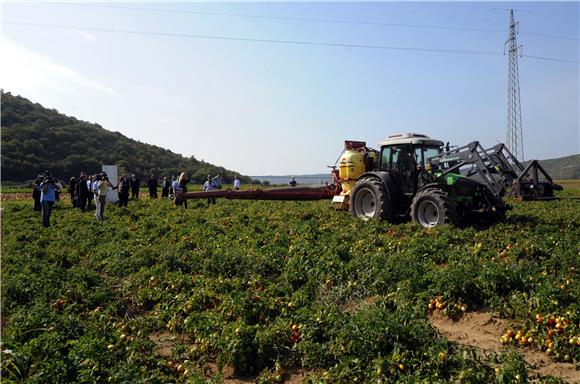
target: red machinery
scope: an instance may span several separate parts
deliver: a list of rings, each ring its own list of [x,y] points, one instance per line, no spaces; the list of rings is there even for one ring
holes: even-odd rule
[[[330,199],[335,195],[340,193],[340,188],[333,185],[325,185],[320,187],[291,187],[244,190],[235,190],[227,189],[208,191],[192,192],[188,192],[177,195],[176,199],[182,200],[187,199],[200,199],[213,197],[217,197],[229,199],[264,200],[313,200]]]

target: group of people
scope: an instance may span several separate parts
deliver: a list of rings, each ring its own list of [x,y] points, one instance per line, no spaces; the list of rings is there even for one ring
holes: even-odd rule
[[[178,179],[172,182],[172,195],[174,199],[176,205],[182,206],[187,209],[187,200],[180,198],[180,194],[187,192],[187,185],[189,181],[185,172],[182,172]],[[219,173],[217,176],[213,177],[209,174],[203,186],[203,191],[210,191],[217,190],[222,188],[222,182]],[[240,178],[236,176],[233,183],[234,190],[239,190],[241,186]],[[208,205],[212,205],[216,203],[215,197],[211,196],[207,198]]]
[[[105,172],[89,175],[83,171],[78,178],[71,177],[68,186],[68,190],[73,208],[78,208],[83,212],[92,209],[92,202],[95,201],[95,218],[101,223],[104,219],[104,214],[107,201],[107,193],[109,189],[117,190],[119,207],[128,207],[129,193],[133,199],[139,199],[140,180],[133,173],[130,179],[125,175],[120,176],[116,185],[112,184]],[[58,199],[63,186],[49,171],[45,171],[37,177],[33,185],[34,211],[42,211],[42,219],[44,227],[50,227],[50,217],[53,205]],[[187,185],[190,181],[184,171],[177,179],[164,177],[161,184],[162,190],[162,197],[174,199],[176,205],[181,205],[187,208],[187,200],[178,198],[180,194],[187,192]],[[223,188],[220,175],[213,177],[209,174],[203,186],[203,191],[210,191]],[[157,198],[157,190],[159,186],[157,179],[152,173],[147,183],[150,198]],[[242,185],[237,175],[232,185],[235,190],[239,190]],[[208,205],[216,204],[215,197],[208,197]]]
[[[92,209],[92,201],[94,200],[96,205],[99,195],[100,197],[99,187],[102,187],[102,195],[106,197],[107,187],[118,190],[119,206],[128,207],[129,193],[131,192],[134,199],[138,198],[140,185],[138,180],[133,174],[130,180],[124,175],[117,180],[117,185],[113,186],[105,172],[93,175],[87,175],[83,170],[78,179],[71,176],[68,187],[68,191],[73,207],[78,208],[84,211]]]

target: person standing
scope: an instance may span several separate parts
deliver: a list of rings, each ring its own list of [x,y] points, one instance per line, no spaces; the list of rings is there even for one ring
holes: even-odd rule
[[[124,175],[119,178],[117,186],[112,188],[118,190],[118,196],[119,202],[118,200],[119,207],[128,207],[129,192],[130,186],[129,180],[127,179],[125,175]]]
[[[78,205],[78,200],[76,194],[76,188],[77,182],[75,176],[71,177],[69,181],[68,190],[70,197],[71,203],[73,208],[76,208]]]
[[[55,192],[55,196],[56,196],[55,200],[58,201],[60,201],[60,196],[61,190],[63,187],[58,178],[54,177],[53,177],[55,185],[57,186],[57,190]]]
[[[241,184],[241,182],[238,176],[236,176],[233,183],[234,190],[240,190]]]
[[[95,179],[95,175],[90,175],[87,179],[86,183],[87,185],[87,210],[91,210],[92,208],[92,203],[95,197],[94,195],[94,191],[93,186]]]
[[[140,181],[136,176],[135,174],[132,174],[130,182],[130,184],[132,196],[133,199],[138,199],[139,195]]]
[[[169,197],[172,199],[174,198],[175,190],[174,186],[175,184],[176,179],[175,176],[172,175],[171,177],[171,181],[169,193]]]
[[[55,180],[52,176],[47,176],[44,180],[40,187],[41,192],[42,216],[43,226],[46,228],[50,227],[50,219],[52,207],[56,200],[56,193],[59,188]]]
[[[204,184],[203,186],[203,190],[206,191],[212,191],[217,189],[216,185],[211,177],[211,175],[208,175],[207,180]],[[215,198],[216,197],[211,196],[207,198],[208,204],[208,206],[212,206],[211,205],[216,203]]]
[[[104,220],[104,213],[106,205],[107,199],[107,195],[108,187],[114,188],[109,181],[106,173],[102,173],[99,177],[100,180],[98,180],[97,185],[98,204],[97,207],[97,220],[102,223]]]
[[[186,192],[187,192],[187,185],[189,182],[186,172],[182,172],[180,175],[178,180],[174,183],[175,203],[177,205],[183,205],[187,210],[187,200],[185,199],[181,199],[180,195]]]
[[[152,198],[156,199],[158,197],[157,195],[158,183],[157,179],[152,173],[148,181],[148,183],[149,197]]]
[[[40,185],[41,185],[43,181],[43,177],[39,174],[36,179],[32,185],[33,189],[32,195],[34,202],[34,211],[40,211],[42,210],[41,199],[41,190]]]
[[[100,203],[98,191],[98,184],[101,179],[101,176],[102,175],[98,174],[94,176],[94,180],[91,183],[91,188],[94,198],[96,210],[95,208],[95,217],[99,218],[98,217],[98,213],[100,209],[99,204],[100,206]]]
[[[219,174],[217,174],[212,180],[213,183],[215,188],[218,189],[222,189],[222,184],[221,175]]]
[[[171,183],[169,179],[165,176],[163,177],[162,186],[162,197],[168,198],[171,186]]]
[[[78,207],[82,210],[80,211],[85,212],[87,201],[88,195],[87,178],[85,172],[81,172],[76,188],[76,194],[78,201]]]
[[[179,180],[177,179],[173,179],[172,182],[171,193],[175,203],[178,205],[176,199],[177,194],[180,193],[179,186]]]

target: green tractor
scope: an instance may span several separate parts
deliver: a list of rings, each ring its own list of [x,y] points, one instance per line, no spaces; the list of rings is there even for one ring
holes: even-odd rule
[[[501,200],[505,193],[505,182],[501,174],[491,172],[486,165],[489,161],[485,150],[475,141],[465,146],[451,149],[440,141],[432,139],[424,135],[407,133],[389,136],[381,145],[380,151],[362,150],[364,162],[367,166],[356,179],[347,177],[343,182],[346,192],[336,200],[346,201],[353,216],[362,218],[394,221],[398,218],[409,218],[427,228],[446,223],[455,224],[469,214],[478,213],[489,216],[500,221],[505,218],[505,211],[510,208]],[[350,152],[359,151],[361,148],[351,148]],[[350,158],[344,157],[347,164]],[[349,165],[340,165],[347,169]]]

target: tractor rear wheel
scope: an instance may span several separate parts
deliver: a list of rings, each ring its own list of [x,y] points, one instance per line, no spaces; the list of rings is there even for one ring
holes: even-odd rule
[[[430,228],[442,224],[455,224],[457,216],[456,206],[452,199],[449,198],[446,192],[438,189],[426,189],[416,194],[411,205],[411,217],[413,221],[426,228]]]
[[[372,219],[393,221],[393,209],[387,188],[383,182],[373,178],[359,180],[354,187],[350,196],[350,211],[353,216],[368,219]]]

